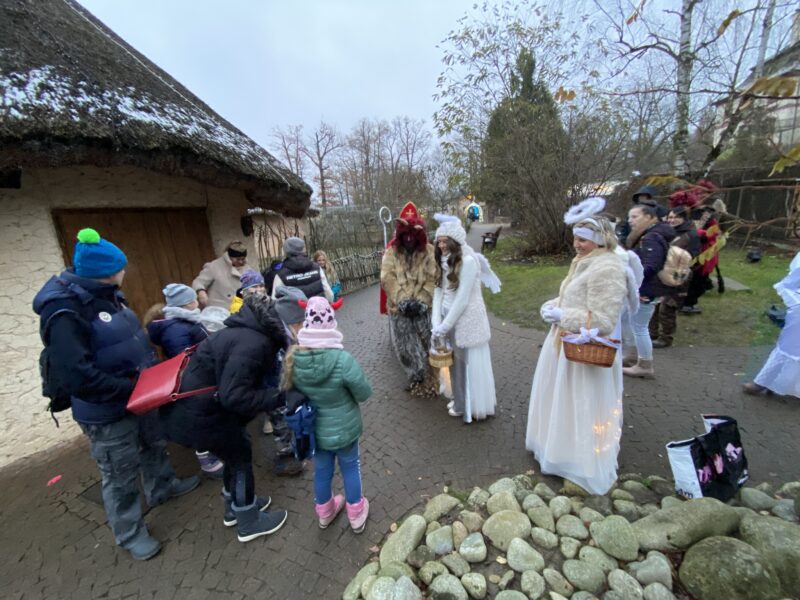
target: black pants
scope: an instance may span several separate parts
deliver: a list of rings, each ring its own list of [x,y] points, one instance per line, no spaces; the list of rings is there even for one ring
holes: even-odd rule
[[[208,449],[224,462],[224,470],[223,479],[225,490],[231,494],[233,505],[240,507],[249,506],[255,501],[254,477],[252,461],[252,448],[249,434],[243,427],[236,431],[232,431],[225,444],[213,445]]]
[[[710,276],[702,274],[700,270],[694,270],[692,274],[687,293],[683,306],[694,307],[697,303],[699,298],[707,291],[714,287],[713,286]]]

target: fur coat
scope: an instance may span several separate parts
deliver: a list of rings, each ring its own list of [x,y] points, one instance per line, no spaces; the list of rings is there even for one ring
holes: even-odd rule
[[[381,285],[387,295],[387,309],[390,314],[396,314],[398,305],[404,299],[414,299],[431,307],[437,272],[434,248],[429,242],[423,252],[414,252],[410,264],[396,247],[392,246],[387,249],[382,260],[380,277]]]

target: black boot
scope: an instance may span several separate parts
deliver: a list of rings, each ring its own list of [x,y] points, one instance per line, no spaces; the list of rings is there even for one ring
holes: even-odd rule
[[[287,510],[280,509],[275,511],[261,512],[259,509],[258,504],[255,500],[251,505],[244,507],[240,507],[234,504],[232,508],[237,520],[238,536],[238,540],[244,543],[260,537],[274,533],[283,526],[288,516]]]

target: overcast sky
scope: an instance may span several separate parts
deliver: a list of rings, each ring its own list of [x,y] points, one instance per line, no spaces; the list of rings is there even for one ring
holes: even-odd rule
[[[430,127],[435,106],[432,97],[441,67],[441,51],[435,47],[456,26],[456,22],[474,3],[461,0],[182,0],[79,0],[85,7],[139,51],[159,65],[218,112],[259,143],[268,147],[273,127],[301,123],[308,131],[323,118],[345,132],[362,117],[390,119],[402,115],[425,119]]]

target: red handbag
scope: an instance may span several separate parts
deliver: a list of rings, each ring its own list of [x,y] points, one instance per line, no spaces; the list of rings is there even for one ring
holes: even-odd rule
[[[126,407],[129,412],[138,415],[142,415],[168,403],[181,399],[210,392],[216,391],[217,386],[211,386],[185,392],[179,392],[183,373],[189,361],[198,345],[194,345],[172,358],[143,370],[138,379]]]

